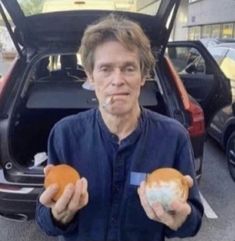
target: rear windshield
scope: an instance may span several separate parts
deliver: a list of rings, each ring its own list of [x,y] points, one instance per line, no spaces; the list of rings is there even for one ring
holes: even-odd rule
[[[27,16],[38,14],[52,12],[64,11],[79,10],[104,10],[125,11],[136,12],[151,15],[156,15],[158,11],[160,4],[162,0],[17,0],[26,17]]]

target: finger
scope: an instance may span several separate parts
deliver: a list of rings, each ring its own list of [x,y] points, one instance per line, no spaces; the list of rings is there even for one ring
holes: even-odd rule
[[[175,201],[171,204],[171,209],[173,210],[176,215],[187,216],[191,213],[191,207],[187,202]]]
[[[83,177],[81,180],[82,184],[82,194],[85,194],[86,193],[88,188],[88,184],[87,179]]]
[[[55,204],[54,210],[59,214],[65,210],[66,210],[69,203],[72,197],[74,192],[74,188],[75,188],[73,184],[69,183],[71,184],[68,184],[65,188],[63,193],[60,198],[59,198]]]
[[[146,214],[150,219],[155,220],[155,214],[147,199],[145,192],[145,182],[141,182],[140,186],[137,191],[138,191],[139,197],[140,197],[140,201],[142,206],[145,211]]]
[[[169,213],[165,210],[164,209],[159,203],[154,203],[152,206],[152,207],[154,211],[155,215],[160,222],[170,227],[174,224],[174,219],[171,211],[171,214]]]
[[[192,177],[188,175],[186,175],[183,177],[187,184],[188,184],[188,185],[190,189],[193,185],[194,184],[193,181]]]
[[[74,192],[72,197],[69,203],[68,208],[69,210],[73,212],[79,209],[79,205],[82,191],[82,184],[81,180],[78,180],[75,185]]]
[[[89,194],[87,191],[87,193],[81,196],[80,208],[79,209],[86,206],[88,204],[89,198]]]
[[[46,187],[45,191],[40,195],[39,199],[40,203],[47,207],[51,207],[54,203],[54,201],[52,200],[54,196],[58,191],[58,186],[56,184],[52,184],[54,185],[50,185],[47,189]]]
[[[165,219],[165,224],[171,228],[171,229],[176,230],[183,224],[187,217],[191,212],[191,207],[188,203],[179,201],[176,201],[172,203],[171,207],[173,211],[170,212],[171,216],[171,220],[170,218],[166,220]]]
[[[60,215],[59,219],[61,223],[66,224],[67,224],[73,220],[71,219],[73,219],[75,214],[67,213],[62,214],[64,215]]]
[[[83,178],[81,179],[82,183],[82,191],[80,199],[80,208],[86,206],[88,202],[89,198],[88,189],[88,183],[86,178]]]
[[[51,169],[54,165],[50,164],[46,165],[48,166],[45,166],[43,170],[45,175],[47,175]]]

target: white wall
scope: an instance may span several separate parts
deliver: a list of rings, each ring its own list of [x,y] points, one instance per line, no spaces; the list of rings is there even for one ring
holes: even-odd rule
[[[188,0],[182,0],[176,18],[175,22],[174,27],[171,34],[170,40],[184,40],[188,39],[188,30],[187,26],[188,20]]]
[[[204,0],[191,4],[189,4],[189,15],[188,24],[191,25],[196,25],[213,23],[224,22],[231,22],[235,21],[235,1],[233,0]]]

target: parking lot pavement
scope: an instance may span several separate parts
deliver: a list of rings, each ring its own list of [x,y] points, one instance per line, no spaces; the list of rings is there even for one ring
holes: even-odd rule
[[[53,237],[49,237],[44,234],[40,231],[38,226],[37,225],[36,226],[34,221],[20,222],[7,220],[3,218],[0,218],[0,240],[3,241],[57,241],[58,239]]]
[[[235,182],[233,182],[228,170],[225,155],[223,152],[213,140],[208,139],[205,145],[205,152],[204,159],[203,174],[202,179],[200,183],[200,189],[204,199],[204,203],[205,213],[202,224],[201,229],[196,237],[183,239],[185,241],[235,241],[235,211],[234,206],[235,194],[234,190],[235,186]],[[169,241],[179,241],[182,239],[171,239]]]

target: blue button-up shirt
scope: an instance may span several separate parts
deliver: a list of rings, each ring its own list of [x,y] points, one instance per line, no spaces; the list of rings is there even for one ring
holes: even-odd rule
[[[111,133],[105,124],[98,109],[94,109],[64,118],[55,125],[50,134],[48,145],[49,163],[55,164],[66,163],[76,168],[82,176],[86,177],[88,181],[89,204],[79,211],[72,222],[64,228],[57,226],[52,217],[50,210],[37,202],[36,221],[48,235],[62,235],[66,241],[163,241],[165,237],[183,237],[195,235],[200,226],[203,210],[200,200],[198,188],[196,184],[190,189],[189,201],[192,211],[180,229],[174,231],[162,224],[149,219],[142,208],[137,191],[139,183],[144,179],[146,174],[160,167],[173,167],[181,171],[184,175],[188,174],[195,179],[192,150],[187,132],[181,124],[174,120],[142,108],[137,128],[127,137],[120,142],[117,136]]]

